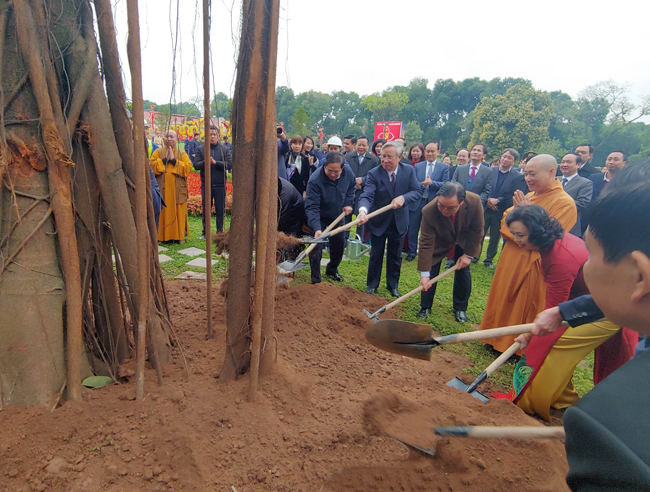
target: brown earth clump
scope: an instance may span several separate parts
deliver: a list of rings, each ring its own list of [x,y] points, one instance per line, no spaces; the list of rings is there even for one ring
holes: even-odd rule
[[[341,288],[328,283],[295,285],[276,293],[277,364],[274,373],[260,379],[256,404],[247,402],[248,377],[224,385],[217,382],[225,350],[225,301],[214,295],[214,339],[206,340],[205,284],[195,281],[166,282],[171,316],[185,348],[191,378],[184,379],[180,354],[165,371],[164,386],[157,387],[155,371],[147,369],[144,402],[133,402],[133,382],[85,392],[83,404],[67,403],[55,410],[5,408],[0,413],[0,491],[170,491],[174,490],[240,492],[275,491],[478,491],[564,491],[567,468],[564,447],[560,441],[439,439],[435,458],[416,456],[375,428],[397,410],[419,429],[429,427],[433,421],[446,425],[535,425],[536,421],[505,400],[484,403],[444,384],[463,370],[468,360],[444,349],[435,353],[431,362],[405,358],[377,350],[366,342],[364,332],[372,324],[361,309],[377,310],[386,301],[347,287]],[[387,390],[398,394],[384,407],[381,395]],[[498,388],[488,380],[482,390],[487,393]]]

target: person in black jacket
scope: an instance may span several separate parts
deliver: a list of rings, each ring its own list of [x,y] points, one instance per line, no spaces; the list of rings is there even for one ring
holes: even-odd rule
[[[311,177],[307,185],[305,209],[310,230],[315,238],[320,237],[324,229],[329,225],[344,211],[347,215],[352,213],[355,195],[356,183],[355,176],[351,169],[345,162],[345,158],[341,152],[329,152],[322,167],[318,168]],[[326,275],[337,281],[343,281],[343,277],[338,272],[338,268],[343,256],[345,241],[343,233],[329,238],[330,261],[326,267]],[[311,283],[317,283],[321,281],[320,263],[322,256],[322,245],[317,245],[309,256],[311,269]],[[337,225],[343,225],[344,219]]]
[[[304,139],[299,135],[293,135],[289,141],[291,150],[285,155],[285,159],[287,168],[287,178],[304,199],[306,190],[307,184],[311,175],[316,169],[316,162],[314,157],[304,153]]]
[[[211,177],[211,204],[207,205],[204,198],[205,194],[205,179],[204,175],[205,165],[205,144],[198,147],[194,167],[200,171],[201,187],[201,193],[203,204],[203,211],[202,216],[203,230],[201,238],[205,237],[206,217],[206,210],[211,211],[213,202],[215,207],[216,219],[216,226],[217,232],[223,232],[226,193],[225,186],[227,179],[226,173],[232,169],[231,153],[223,144],[219,143],[219,128],[211,124],[209,137],[210,145]]]
[[[278,177],[278,231],[300,238],[303,234],[302,229],[304,223],[306,223],[306,217],[304,207],[304,201],[302,196],[294,186],[288,181]]]

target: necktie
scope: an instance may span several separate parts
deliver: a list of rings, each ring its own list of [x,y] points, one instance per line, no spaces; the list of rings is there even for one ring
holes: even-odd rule
[[[566,184],[568,181],[568,180],[565,176],[562,180],[562,184],[563,188],[564,188]]]
[[[456,245],[454,244],[447,254],[447,256],[446,254],[447,259],[453,260],[455,255],[455,251]],[[455,214],[453,214],[450,218],[451,220],[452,228],[455,232]]]
[[[361,165],[362,164],[365,157],[365,155],[358,155],[359,164]]]
[[[470,175],[470,179],[472,182],[475,177],[476,172],[476,168],[475,167],[471,167]]]
[[[394,192],[396,180],[396,173],[394,172],[392,173],[391,174],[391,182]]]

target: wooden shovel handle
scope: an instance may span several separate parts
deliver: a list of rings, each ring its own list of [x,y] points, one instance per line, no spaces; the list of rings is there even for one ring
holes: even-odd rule
[[[504,363],[514,354],[521,348],[521,344],[519,342],[515,342],[494,361],[484,370],[489,377],[492,374]]]
[[[418,293],[423,290],[423,286],[418,286],[417,288],[411,291],[397,299],[385,306],[385,310],[391,309],[405,300]],[[427,285],[430,287],[439,281],[457,270],[459,265],[456,264],[443,273],[435,277],[429,281]]]
[[[349,229],[354,226],[360,223],[360,219],[357,218],[353,221],[349,223],[334,229],[331,233],[332,236]],[[370,219],[387,211],[392,209],[392,203],[391,203],[373,212],[366,215],[366,219]]]
[[[347,215],[345,214],[347,213],[343,212],[322,232],[325,233],[330,231]],[[312,243],[304,252],[306,257],[315,247],[316,247],[318,243]]]
[[[527,324],[515,325],[506,327],[482,330],[456,334],[439,337],[435,339],[441,345],[447,344],[462,343],[472,341],[487,339],[495,337],[517,335],[530,332],[535,324],[529,323]]]
[[[539,438],[565,438],[565,429],[561,426],[544,427],[532,426],[510,427],[486,426],[469,426],[467,427],[440,427],[434,429],[435,433],[440,436],[470,437],[475,438],[501,438],[516,439]]]

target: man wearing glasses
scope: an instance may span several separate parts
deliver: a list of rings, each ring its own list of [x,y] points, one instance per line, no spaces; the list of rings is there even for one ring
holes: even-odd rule
[[[460,183],[451,181],[443,184],[432,201],[423,208],[419,244],[418,269],[421,273],[420,285],[424,287],[421,296],[421,309],[417,316],[424,319],[430,315],[437,284],[427,287],[429,280],[439,274],[442,260],[449,257],[459,266],[455,273],[453,292],[453,308],[456,320],[460,322],[468,322],[466,313],[471,290],[471,274],[469,266],[473,258],[480,255],[483,236],[484,220],[483,208],[480,196],[465,189]]]
[[[400,143],[388,142],[381,148],[381,166],[375,167],[368,172],[364,189],[359,199],[359,211],[358,218],[361,224],[368,223],[368,229],[371,234],[371,247],[367,279],[367,294],[374,294],[380,283],[384,254],[386,250],[386,286],[391,295],[395,297],[401,297],[398,288],[402,258],[401,253],[401,245],[409,223],[409,204],[421,200],[422,190],[412,165],[399,163],[404,149]],[[367,221],[366,214],[388,205],[392,204],[392,209]]]

